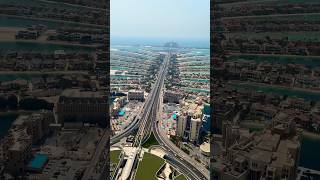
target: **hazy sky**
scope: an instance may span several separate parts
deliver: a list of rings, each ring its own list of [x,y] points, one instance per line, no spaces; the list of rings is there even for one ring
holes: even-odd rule
[[[209,40],[210,28],[210,0],[111,0],[111,38],[122,38],[126,37],[131,38],[146,38],[150,39],[154,38],[171,39],[173,40],[178,39],[188,39],[195,40],[200,39]]]

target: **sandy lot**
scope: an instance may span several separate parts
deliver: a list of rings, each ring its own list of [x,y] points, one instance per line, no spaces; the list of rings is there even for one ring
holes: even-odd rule
[[[15,34],[19,31],[25,29],[23,28],[18,28],[4,27],[0,27],[0,41],[15,41]]]

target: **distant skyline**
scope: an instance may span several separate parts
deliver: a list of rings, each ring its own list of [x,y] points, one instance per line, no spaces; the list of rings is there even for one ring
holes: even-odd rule
[[[157,43],[165,42],[170,40],[179,42],[183,44],[201,44],[201,46],[209,46],[210,36],[210,0],[127,0],[111,0],[111,21],[110,25],[111,43],[121,43],[128,39],[129,43],[141,43],[145,41],[151,42],[153,39]]]

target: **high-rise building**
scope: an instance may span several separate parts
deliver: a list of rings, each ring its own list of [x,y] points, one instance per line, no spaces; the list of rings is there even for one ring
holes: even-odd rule
[[[203,116],[202,112],[203,108],[202,104],[190,103],[192,104],[186,103],[185,103],[182,108],[181,112],[178,117],[177,122],[177,135],[183,138],[185,141],[196,142],[198,141],[200,131],[202,123],[202,116]]]
[[[189,139],[191,142],[194,142],[198,140],[201,126],[202,122],[202,119],[198,118],[191,117],[193,118],[189,119],[191,120],[190,128],[190,132]]]
[[[183,136],[184,131],[186,123],[186,116],[185,116],[181,114],[179,114],[179,116],[177,118],[177,125],[176,134],[181,137]]]

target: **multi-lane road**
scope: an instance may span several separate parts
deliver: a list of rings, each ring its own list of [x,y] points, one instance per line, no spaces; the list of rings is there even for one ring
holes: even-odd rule
[[[138,144],[134,144],[137,146],[141,146],[141,144],[149,135],[152,129],[152,125],[157,118],[154,118],[153,114],[156,109],[158,109],[157,107],[161,92],[162,87],[164,83],[165,76],[167,71],[171,55],[170,51],[165,57],[163,64],[160,68],[160,70],[158,74],[157,80],[153,86],[152,90],[149,96],[148,103],[145,107],[144,119],[142,121],[140,125],[138,133],[136,137],[136,140],[140,143]]]
[[[200,180],[204,180],[209,179],[209,172],[203,165],[192,159],[184,152],[181,150],[173,143],[171,141],[163,131],[159,125],[158,120],[160,110],[162,101],[161,100],[162,91],[164,84],[164,79],[166,76],[168,65],[171,57],[171,53],[169,52],[164,63],[164,70],[161,75],[160,82],[157,87],[157,95],[154,101],[153,111],[151,119],[153,119],[152,126],[152,130],[156,139],[165,150],[167,150],[167,160],[172,164],[176,165],[180,171],[191,179]]]
[[[142,143],[145,139],[149,137],[151,131],[153,131],[155,137],[161,146],[166,150],[167,154],[165,158],[168,162],[190,179],[195,180],[209,180],[209,172],[203,165],[192,159],[186,154],[172,143],[167,137],[165,133],[161,129],[158,123],[159,107],[161,107],[161,97],[165,79],[171,56],[171,52],[169,52],[165,57],[163,64],[160,68],[158,75],[157,81],[155,82],[142,110],[142,115],[132,123],[132,125],[128,126],[123,133],[111,138],[111,144],[114,144],[122,138],[128,135],[135,129],[139,128],[135,138],[134,147],[140,147]]]

